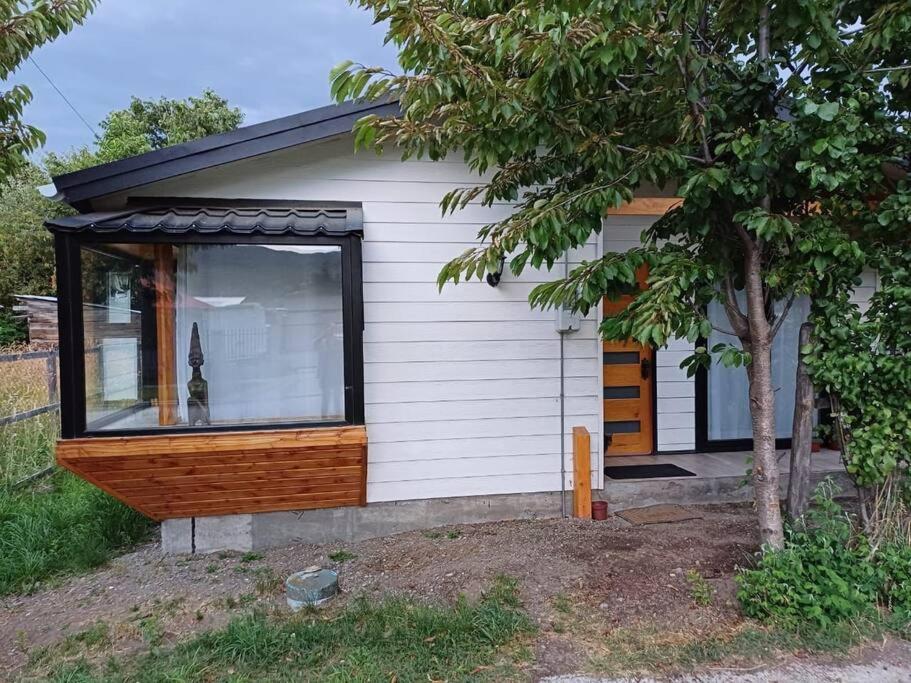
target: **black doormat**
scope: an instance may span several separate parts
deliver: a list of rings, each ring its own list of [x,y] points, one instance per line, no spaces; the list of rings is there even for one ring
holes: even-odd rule
[[[647,464],[645,465],[605,466],[604,471],[605,475],[610,478],[619,480],[626,479],[640,479],[657,478],[680,477],[687,477],[698,476],[692,472],[673,464]]]

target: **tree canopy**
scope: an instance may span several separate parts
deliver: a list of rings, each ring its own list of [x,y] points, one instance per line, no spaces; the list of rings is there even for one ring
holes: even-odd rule
[[[541,306],[567,305],[584,313],[633,286],[638,268],[649,267],[648,286],[623,313],[604,319],[602,335],[660,346],[676,336],[697,342],[696,353],[684,363],[692,371],[709,364],[712,350],[699,343],[712,329],[705,306],[717,300],[727,312],[727,327],[740,343],[713,349],[727,365],[744,366],[749,377],[754,449],[753,479],[763,541],[774,547],[782,544],[770,345],[796,295],[827,297],[850,288],[864,261],[863,243],[896,226],[899,214],[884,209],[909,198],[904,168],[911,148],[907,127],[911,40],[911,3],[816,0],[787,2],[715,0],[515,0],[356,0],[388,26],[387,39],[398,47],[402,74],[346,62],[332,71],[332,91],[338,99],[398,98],[402,115],[385,119],[367,116],[356,124],[356,144],[366,147],[398,146],[406,157],[460,154],[483,182],[447,193],[440,205],[448,213],[474,203],[513,202],[516,212],[479,230],[480,245],[454,258],[440,273],[440,284],[495,271],[505,254],[517,275],[527,266],[548,268],[601,231],[604,212],[656,187],[670,188],[685,201],[643,233],[641,247],[625,253],[608,253],[533,291],[531,303]]]
[[[178,100],[171,99],[145,100],[134,97],[127,108],[112,111],[101,124],[102,131],[93,148],[82,147],[64,154],[48,153],[40,163],[28,162],[19,165],[13,174],[0,183],[0,279],[0,306],[9,307],[15,294],[55,294],[54,257],[51,235],[42,227],[46,218],[71,212],[68,206],[43,197],[36,188],[49,182],[52,176],[75,171],[98,164],[184,142],[208,135],[232,130],[242,123],[243,113],[211,90],[205,90],[201,96]]]
[[[26,3],[19,0],[1,0],[0,5],[0,79],[6,80],[35,49],[69,31],[81,23],[97,4],[97,0],[32,0]],[[23,110],[32,98],[30,90],[24,85],[16,85],[0,94],[0,181],[23,163],[27,155],[37,149],[44,143],[45,137],[42,131],[22,121]]]

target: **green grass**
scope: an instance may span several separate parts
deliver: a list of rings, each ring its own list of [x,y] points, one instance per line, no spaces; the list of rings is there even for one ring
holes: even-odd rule
[[[843,622],[825,629],[790,630],[753,624],[725,633],[696,637],[692,633],[682,632],[634,629],[620,629],[607,633],[599,644],[601,652],[592,656],[589,669],[603,675],[675,673],[695,670],[722,663],[740,668],[767,663],[780,653],[829,654],[848,654],[850,649],[876,638],[883,632],[879,625],[866,621]]]
[[[255,613],[233,619],[226,628],[198,636],[170,650],[154,649],[148,654],[109,660],[102,669],[94,668],[85,660],[67,663],[50,672],[50,680],[59,682],[124,681],[141,682],[215,680],[248,681],[327,681],[332,682],[445,680],[449,681],[506,680],[517,678],[514,643],[534,629],[518,602],[516,581],[502,576],[476,603],[461,599],[451,606],[429,605],[399,598],[388,598],[378,602],[357,599],[339,613],[308,611],[293,617],[278,617]]]
[[[102,564],[123,549],[146,538],[152,526],[150,521],[91,485],[61,470],[39,484],[23,490],[0,492],[0,595],[16,592],[29,592],[54,575],[84,571]]]
[[[337,563],[343,563],[357,558],[357,555],[343,549],[333,552],[328,555],[329,559]]]

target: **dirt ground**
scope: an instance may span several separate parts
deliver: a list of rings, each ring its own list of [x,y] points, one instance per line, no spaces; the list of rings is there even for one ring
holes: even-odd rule
[[[708,506],[700,508],[704,518],[669,524],[633,526],[613,517],[605,523],[568,520],[533,520],[456,526],[379,538],[351,544],[297,545],[246,556],[238,553],[203,556],[162,556],[156,544],[149,544],[88,575],[69,579],[33,595],[0,598],[0,679],[12,678],[40,649],[74,639],[104,621],[113,644],[104,657],[177,642],[196,632],[221,626],[233,616],[254,606],[285,610],[280,582],[289,574],[316,563],[340,570],[341,604],[357,595],[407,594],[423,600],[449,600],[460,594],[476,597],[498,573],[517,577],[524,605],[539,627],[529,679],[587,670],[590,648],[601,635],[615,628],[652,627],[696,634],[736,626],[741,620],[734,595],[733,573],[758,548],[755,519],[748,506]],[[711,588],[709,604],[700,605],[694,600],[691,570],[699,573]],[[338,552],[355,556],[345,560]]]

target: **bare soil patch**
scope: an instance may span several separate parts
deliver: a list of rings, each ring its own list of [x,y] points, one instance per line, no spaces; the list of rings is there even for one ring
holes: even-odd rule
[[[679,523],[634,527],[616,518],[597,523],[568,520],[532,520],[457,526],[379,538],[351,544],[297,545],[245,556],[238,553],[204,556],[162,556],[154,543],[116,559],[102,569],[34,594],[0,599],[0,672],[12,673],[28,663],[28,653],[86,637],[104,623],[107,634],[104,657],[177,642],[198,631],[219,627],[240,611],[254,607],[284,609],[280,583],[287,575],[314,563],[339,569],[344,601],[358,595],[407,594],[423,600],[451,600],[461,593],[475,598],[499,573],[517,577],[526,609],[539,626],[532,677],[584,669],[586,654],[565,635],[569,628],[597,641],[599,631],[643,623],[668,624],[696,631],[740,620],[733,596],[732,574],[757,548],[754,519],[749,508],[738,506],[708,506],[700,508],[703,518]],[[686,571],[697,570],[714,589],[711,605],[698,606],[691,597]]]

